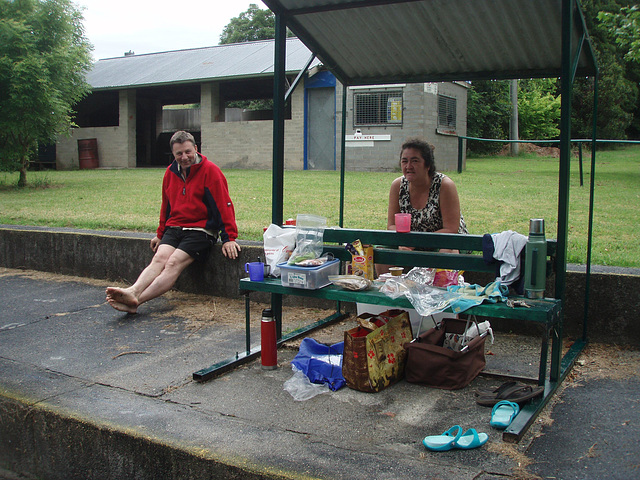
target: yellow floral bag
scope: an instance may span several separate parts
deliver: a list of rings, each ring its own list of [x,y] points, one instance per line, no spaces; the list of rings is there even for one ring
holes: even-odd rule
[[[360,326],[345,332],[345,338],[343,362],[343,373],[347,386],[354,389],[369,392],[379,392],[403,378],[406,359],[406,351],[403,346],[413,338],[409,316],[408,312],[396,309],[387,311],[373,317],[365,314],[368,319],[367,325],[377,327],[372,330]]]

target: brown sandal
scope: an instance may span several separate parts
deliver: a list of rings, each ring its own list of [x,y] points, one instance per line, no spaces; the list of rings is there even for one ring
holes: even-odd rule
[[[476,402],[480,405],[485,406],[493,406],[500,401],[505,400],[517,403],[522,404],[540,395],[544,392],[544,386],[536,386],[534,387],[515,382],[512,384],[508,382],[494,391],[496,393],[485,393],[481,394],[476,398]]]

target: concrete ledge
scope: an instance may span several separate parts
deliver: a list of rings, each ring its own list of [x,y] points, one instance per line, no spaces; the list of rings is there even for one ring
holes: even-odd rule
[[[0,267],[26,269],[131,283],[149,262],[152,256],[149,244],[152,234],[0,225]],[[588,337],[592,341],[640,346],[640,323],[636,318],[640,310],[640,280],[639,269],[592,267],[588,326]],[[262,242],[240,242],[243,249],[237,261],[228,260],[222,254],[218,243],[205,263],[190,266],[176,283],[175,289],[189,293],[238,298],[238,281],[244,275],[244,264],[263,256]],[[564,335],[570,337],[581,337],[583,329],[584,299],[586,275],[580,267],[572,266],[568,269]],[[526,322],[500,321],[492,320],[493,327],[503,331],[524,332],[536,327]],[[335,303],[296,297],[286,297],[285,304],[333,308]],[[485,279],[472,277],[467,279],[473,283],[484,283]],[[256,295],[255,299],[263,301],[267,299]]]
[[[202,480],[217,478],[265,479],[264,472],[252,473],[246,464],[241,467],[230,465],[229,459],[217,459],[206,449],[183,448],[149,435],[145,436],[124,429],[118,425],[101,425],[93,419],[83,419],[66,412],[9,398],[6,393],[0,391],[0,408],[3,412],[0,426],[3,436],[2,447],[0,451],[0,465],[10,471],[32,476],[23,478],[46,478],[52,480],[62,480],[96,478],[155,480],[163,478],[187,478],[191,480]],[[270,478],[287,478],[275,475]]]

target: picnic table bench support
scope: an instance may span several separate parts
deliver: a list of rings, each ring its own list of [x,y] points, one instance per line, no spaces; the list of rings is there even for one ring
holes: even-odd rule
[[[546,305],[548,310],[546,321],[542,322],[544,326],[540,354],[539,374],[537,379],[519,377],[507,374],[497,374],[489,371],[486,375],[520,381],[536,381],[545,387],[542,397],[534,399],[523,407],[511,424],[503,433],[503,440],[509,442],[518,442],[546,405],[570,370],[586,344],[585,340],[576,341],[562,358],[562,310],[559,302],[551,303],[546,299],[539,303],[534,300],[529,300],[532,305]],[[331,286],[316,290],[307,290],[282,286],[277,279],[266,279],[262,282],[252,282],[247,279],[240,279],[240,290],[247,296],[253,291],[274,293],[337,300],[337,310],[333,317],[342,318],[347,315],[340,313],[340,302],[358,302],[385,305],[391,308],[414,308],[406,298],[392,299],[381,293],[347,291]],[[491,317],[489,313],[499,305],[490,305],[473,307],[465,313],[477,315]],[[331,316],[310,326],[311,329],[325,325]],[[501,317],[517,316],[517,309],[511,309],[512,313],[508,315],[498,311]],[[553,344],[549,350],[549,340]],[[530,309],[523,309],[527,314]],[[536,323],[542,323],[539,319]]]
[[[503,433],[503,440],[507,442],[514,443],[519,442],[522,437],[534,421],[556,391],[566,376],[571,370],[577,359],[586,346],[586,342],[583,338],[574,342],[562,359],[559,365],[559,375],[556,380],[550,380],[544,383],[545,389],[542,397],[533,400],[523,406],[518,414]]]
[[[255,359],[261,354],[261,346],[259,345],[253,348],[250,347],[251,342],[250,325],[250,305],[249,292],[244,292],[245,302],[245,340],[246,352],[236,352],[235,356],[193,373],[192,376],[194,380],[201,382],[206,381],[229,371],[237,367]],[[280,335],[277,341],[277,346],[280,346],[287,341],[293,340],[305,335],[310,332],[344,318],[347,315],[341,311],[341,306],[339,301],[337,301],[336,312],[326,317],[311,324],[306,325],[284,335]],[[281,317],[276,320],[281,322]]]

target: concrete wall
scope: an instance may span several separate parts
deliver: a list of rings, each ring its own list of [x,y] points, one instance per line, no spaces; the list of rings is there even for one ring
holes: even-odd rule
[[[231,122],[217,121],[225,115],[221,110],[218,87],[217,83],[211,82],[202,85],[201,106],[201,149],[204,154],[222,168],[257,169],[271,170],[272,166],[273,146],[273,120],[241,121]],[[304,89],[299,86],[291,95],[292,108],[291,119],[285,121],[285,168],[291,170],[301,170],[304,166]]]
[[[148,244],[153,234],[137,234],[117,232],[74,231],[70,229],[2,226],[0,230],[0,267],[26,269],[92,278],[123,281],[131,284],[153,256]],[[634,345],[640,345],[640,324],[636,317],[640,309],[640,275],[603,273],[592,273],[589,313],[589,338],[593,341]],[[238,260],[228,260],[222,255],[219,243],[205,263],[190,266],[179,279],[175,288],[183,292],[234,298],[238,297],[238,281],[244,274],[242,266],[264,252],[260,242],[241,242],[243,250]],[[584,311],[585,273],[568,271],[564,334],[568,338],[581,337]],[[498,331],[529,332],[540,327],[532,323],[493,319],[491,325]],[[335,308],[335,302],[326,302],[294,296],[286,296],[284,304]],[[484,284],[493,279],[467,275],[467,282]],[[252,294],[252,299],[268,302],[268,297]],[[347,311],[355,311],[355,305],[348,305]]]
[[[391,135],[391,140],[375,140],[371,146],[363,146],[362,142],[347,141],[346,147],[346,164],[348,170],[371,171],[394,171],[399,169],[399,159],[401,144],[409,137],[421,137],[434,145],[436,166],[439,171],[451,171],[457,169],[458,159],[458,144],[457,135],[465,136],[467,132],[467,84],[452,82],[428,84],[421,83],[411,84],[402,84],[387,88],[387,90],[403,90],[403,121],[401,126],[354,127],[353,92],[385,90],[373,86],[364,90],[360,88],[349,88],[347,94],[347,135],[353,135],[356,128],[364,135]],[[438,130],[438,94],[456,98],[456,108],[457,126],[455,134]],[[342,100],[341,85],[337,90],[337,125],[341,125]],[[340,149],[338,144],[338,156]]]
[[[345,167],[349,170],[370,171],[393,171],[398,169],[400,146],[407,137],[416,136],[422,137],[435,145],[436,166],[441,171],[456,170],[458,160],[458,145],[456,136],[437,131],[437,110],[438,94],[455,97],[457,101],[457,134],[466,136],[467,87],[460,83],[427,84],[419,83],[396,87],[403,90],[404,106],[402,126],[373,127],[358,127],[364,135],[391,135],[391,141],[374,141],[369,147],[357,142],[347,142]],[[259,169],[271,170],[272,166],[273,120],[225,122],[223,106],[220,101],[218,82],[201,83],[201,150],[222,168]],[[63,170],[79,168],[77,140],[96,138],[98,143],[99,168],[135,168],[137,164],[136,153],[136,89],[119,91],[119,126],[79,128],[71,129],[69,137],[61,137],[57,143],[57,168]],[[305,102],[304,87],[301,83],[291,95],[291,118],[285,121],[285,169],[300,170],[304,168]],[[336,158],[341,158],[342,86],[338,83],[336,90]],[[349,89],[347,97],[347,135],[353,134],[353,89]],[[157,103],[156,132],[162,132],[162,105]],[[140,158],[141,165],[149,164],[149,158]]]
[[[107,127],[76,128],[71,130],[69,137],[60,137],[56,145],[56,159],[57,169],[66,170],[79,168],[79,155],[77,141],[85,139],[97,138],[99,167],[112,168],[136,168],[136,90],[120,90],[119,95],[119,126]]]

